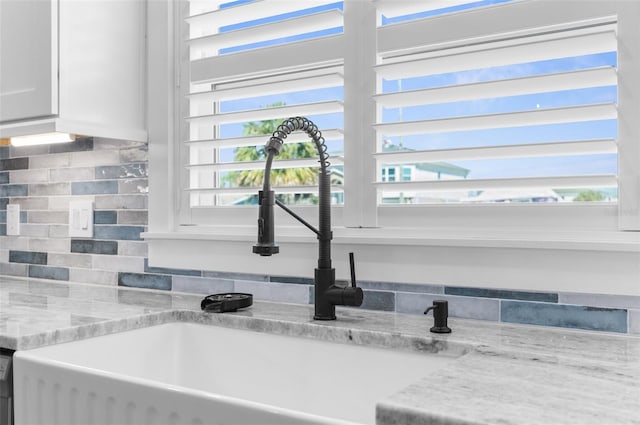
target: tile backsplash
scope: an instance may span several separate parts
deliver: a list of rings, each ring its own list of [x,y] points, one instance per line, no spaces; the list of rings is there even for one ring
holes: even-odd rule
[[[146,144],[95,138],[82,138],[70,144],[23,147],[0,146],[0,274],[17,276],[207,294],[221,292],[250,292],[259,300],[308,304],[313,302],[313,281],[305,278],[177,269],[149,266],[146,242],[139,236],[147,227],[148,168]],[[481,288],[452,286],[444,284],[359,281],[365,292],[363,308],[399,313],[420,314],[436,299],[448,299],[450,316],[465,318],[623,333],[640,334],[640,297],[508,290]],[[94,201],[94,237],[90,239],[68,237],[68,203],[76,200]],[[6,204],[20,204],[21,236],[6,236]]]

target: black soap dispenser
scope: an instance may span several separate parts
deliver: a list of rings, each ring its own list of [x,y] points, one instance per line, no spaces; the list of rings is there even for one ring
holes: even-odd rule
[[[423,314],[427,314],[431,310],[433,310],[434,322],[434,326],[429,330],[433,333],[451,333],[451,329],[447,326],[448,314],[448,301],[444,300],[434,300],[433,305],[425,310]]]

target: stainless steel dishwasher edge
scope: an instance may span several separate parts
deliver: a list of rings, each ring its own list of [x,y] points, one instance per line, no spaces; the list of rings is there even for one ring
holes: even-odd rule
[[[14,351],[6,349],[0,348],[0,425],[14,425],[13,410],[13,382],[12,359]]]

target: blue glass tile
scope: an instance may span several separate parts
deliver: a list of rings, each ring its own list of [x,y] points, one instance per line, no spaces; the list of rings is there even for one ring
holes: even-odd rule
[[[629,334],[636,335],[640,335],[640,310],[629,310]]]
[[[203,273],[203,277],[219,278],[223,279],[252,281],[269,282],[269,276],[264,275],[247,273],[227,272],[205,271]]]
[[[0,172],[0,184],[5,184],[9,183],[9,173],[7,172]]]
[[[623,309],[594,307],[518,301],[501,301],[501,318],[502,322],[561,327],[599,331],[618,332],[627,333],[627,311]]]
[[[285,276],[270,276],[270,282],[285,283],[292,284],[296,284],[315,285],[314,279],[310,278],[297,277]]]
[[[71,239],[71,247],[70,251],[76,253],[89,253],[94,254],[113,255],[117,255],[118,246],[117,242],[113,241],[87,240],[89,239]]]
[[[102,225],[96,225],[94,228],[94,238],[97,239],[126,240],[140,240],[140,233],[144,231],[144,226],[124,226]]]
[[[117,211],[109,210],[103,210],[99,211],[94,211],[94,224],[117,224]]]
[[[0,210],[6,210],[6,207],[9,203],[9,198],[0,198]]]
[[[4,159],[0,159],[0,171],[10,170],[14,170],[29,169],[29,157],[19,157],[21,158]]]
[[[395,311],[395,293],[391,292],[383,291],[377,291],[365,290],[364,293],[363,303],[359,308],[382,311]]]
[[[52,153],[76,152],[81,151],[89,151],[93,150],[94,144],[93,137],[87,137],[83,138],[77,138],[74,142],[70,143],[52,144],[49,148],[49,152]]]
[[[107,181],[99,181],[77,182],[72,182],[71,187],[72,195],[103,194],[118,194],[118,185],[117,181],[113,180]]]
[[[254,300],[259,300],[280,302],[302,304],[307,304],[309,296],[308,286],[296,284],[274,283],[266,284],[262,282],[236,280],[234,283],[234,291],[242,293],[252,293]]]
[[[362,281],[358,281],[358,285],[364,289],[381,290],[400,292],[430,293],[435,294],[443,294],[444,286],[440,285],[420,284],[399,283],[393,282],[371,281],[364,280]]]
[[[158,267],[148,266],[148,258],[144,258],[144,271],[150,273],[155,273],[176,275],[189,276],[201,277],[203,272],[196,270],[178,269]]]
[[[640,296],[624,295],[598,294],[582,293],[559,293],[559,303],[566,304],[591,306],[627,309],[640,309]]]
[[[533,292],[506,290],[460,287],[454,287],[446,286],[444,290],[447,295],[467,296],[468,297],[487,298],[506,299],[528,301],[534,301],[556,303],[558,302],[558,293]]]
[[[455,317],[478,320],[499,321],[500,300],[490,299],[452,296],[439,294],[429,294],[398,292],[396,295],[396,312],[410,314],[423,314],[426,308],[432,305],[434,300],[447,300],[449,313],[450,317]]]
[[[167,275],[146,274],[136,273],[120,272],[118,275],[118,286],[124,286],[131,287],[152,289],[171,290],[172,286],[172,277]]]
[[[29,265],[29,277],[47,279],[60,280],[69,281],[69,269],[62,267],[55,267],[35,265]]]
[[[10,147],[8,146],[0,146],[0,159],[5,159],[9,157],[10,155]]]
[[[9,250],[9,262],[18,263],[40,264],[43,265],[47,264],[47,253],[45,252],[21,251],[17,250]]]
[[[28,185],[24,184],[10,184],[6,185],[0,186],[0,197],[23,196],[28,196]]]
[[[95,168],[95,179],[108,179],[131,178],[139,178],[148,176],[147,165],[146,163],[135,163],[133,164],[129,164],[113,166],[100,166]]]
[[[210,294],[234,292],[234,281],[226,279],[193,277],[187,276],[173,276],[172,281],[172,291],[203,294],[210,295]]]
[[[2,223],[0,223],[0,236],[6,236],[6,224]]]

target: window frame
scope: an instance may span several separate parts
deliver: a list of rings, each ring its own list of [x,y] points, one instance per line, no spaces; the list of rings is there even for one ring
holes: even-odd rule
[[[583,253],[597,251],[632,255],[633,260],[640,250],[640,233],[623,231],[640,229],[640,172],[634,170],[640,160],[639,130],[636,117],[640,116],[640,83],[631,88],[630,95],[619,98],[620,141],[619,148],[619,204],[549,205],[377,205],[378,197],[372,182],[376,179],[374,144],[364,142],[377,136],[371,126],[352,126],[352,122],[373,122],[377,107],[370,97],[361,95],[362,91],[375,92],[376,78],[373,71],[363,75],[355,71],[359,67],[373,66],[371,52],[375,47],[375,38],[367,38],[346,29],[356,22],[377,19],[372,2],[346,1],[345,6],[345,57],[345,106],[345,149],[345,176],[358,183],[345,186],[345,207],[333,207],[334,244],[340,250],[358,246],[362,250],[394,248],[395,252],[382,267],[405,252],[412,262],[418,252],[430,252],[435,247],[462,253],[471,248],[482,248],[497,255],[505,249],[521,248],[523,258],[534,252],[561,252],[569,259],[578,258]],[[307,256],[315,250],[316,238],[280,210],[276,212],[277,236],[280,242],[301,248],[294,254],[280,254],[279,258],[266,262],[244,253],[244,247],[255,240],[257,211],[253,208],[184,209],[185,196],[178,175],[185,174],[184,157],[177,120],[181,118],[179,89],[184,77],[175,66],[175,59],[180,57],[174,26],[184,2],[149,2],[149,109],[150,169],[168,172],[150,172],[149,215],[149,231],[143,235],[149,241],[151,263],[184,267],[234,271],[247,262],[260,265],[262,273],[309,275]],[[640,26],[633,24],[640,10],[639,5],[631,5],[634,13],[618,15],[623,40],[636,41],[633,46],[625,44],[621,47],[629,57],[623,58],[625,76],[640,67]],[[412,266],[392,280],[411,282],[430,278]],[[477,276],[488,285],[511,286],[505,278],[490,280],[500,273],[497,265],[485,277]],[[192,259],[179,258],[176,253],[196,246],[212,248],[200,255],[194,250]],[[364,278],[385,280],[385,274],[374,267],[364,273]],[[293,207],[315,223],[316,208],[312,207]],[[448,283],[465,283],[466,272],[459,276],[454,273]],[[634,277],[635,269],[629,268],[623,272],[626,281]],[[221,261],[206,263],[211,253],[219,253]],[[609,2],[612,13],[625,2]],[[573,11],[572,0],[563,0],[567,11]],[[541,0],[517,0],[518,4],[535,3]],[[303,258],[295,266],[291,267],[291,258]],[[536,271],[532,277],[542,276]],[[357,79],[357,84],[346,83]],[[513,23],[507,20],[505,28]],[[356,67],[346,65],[353,62]]]

